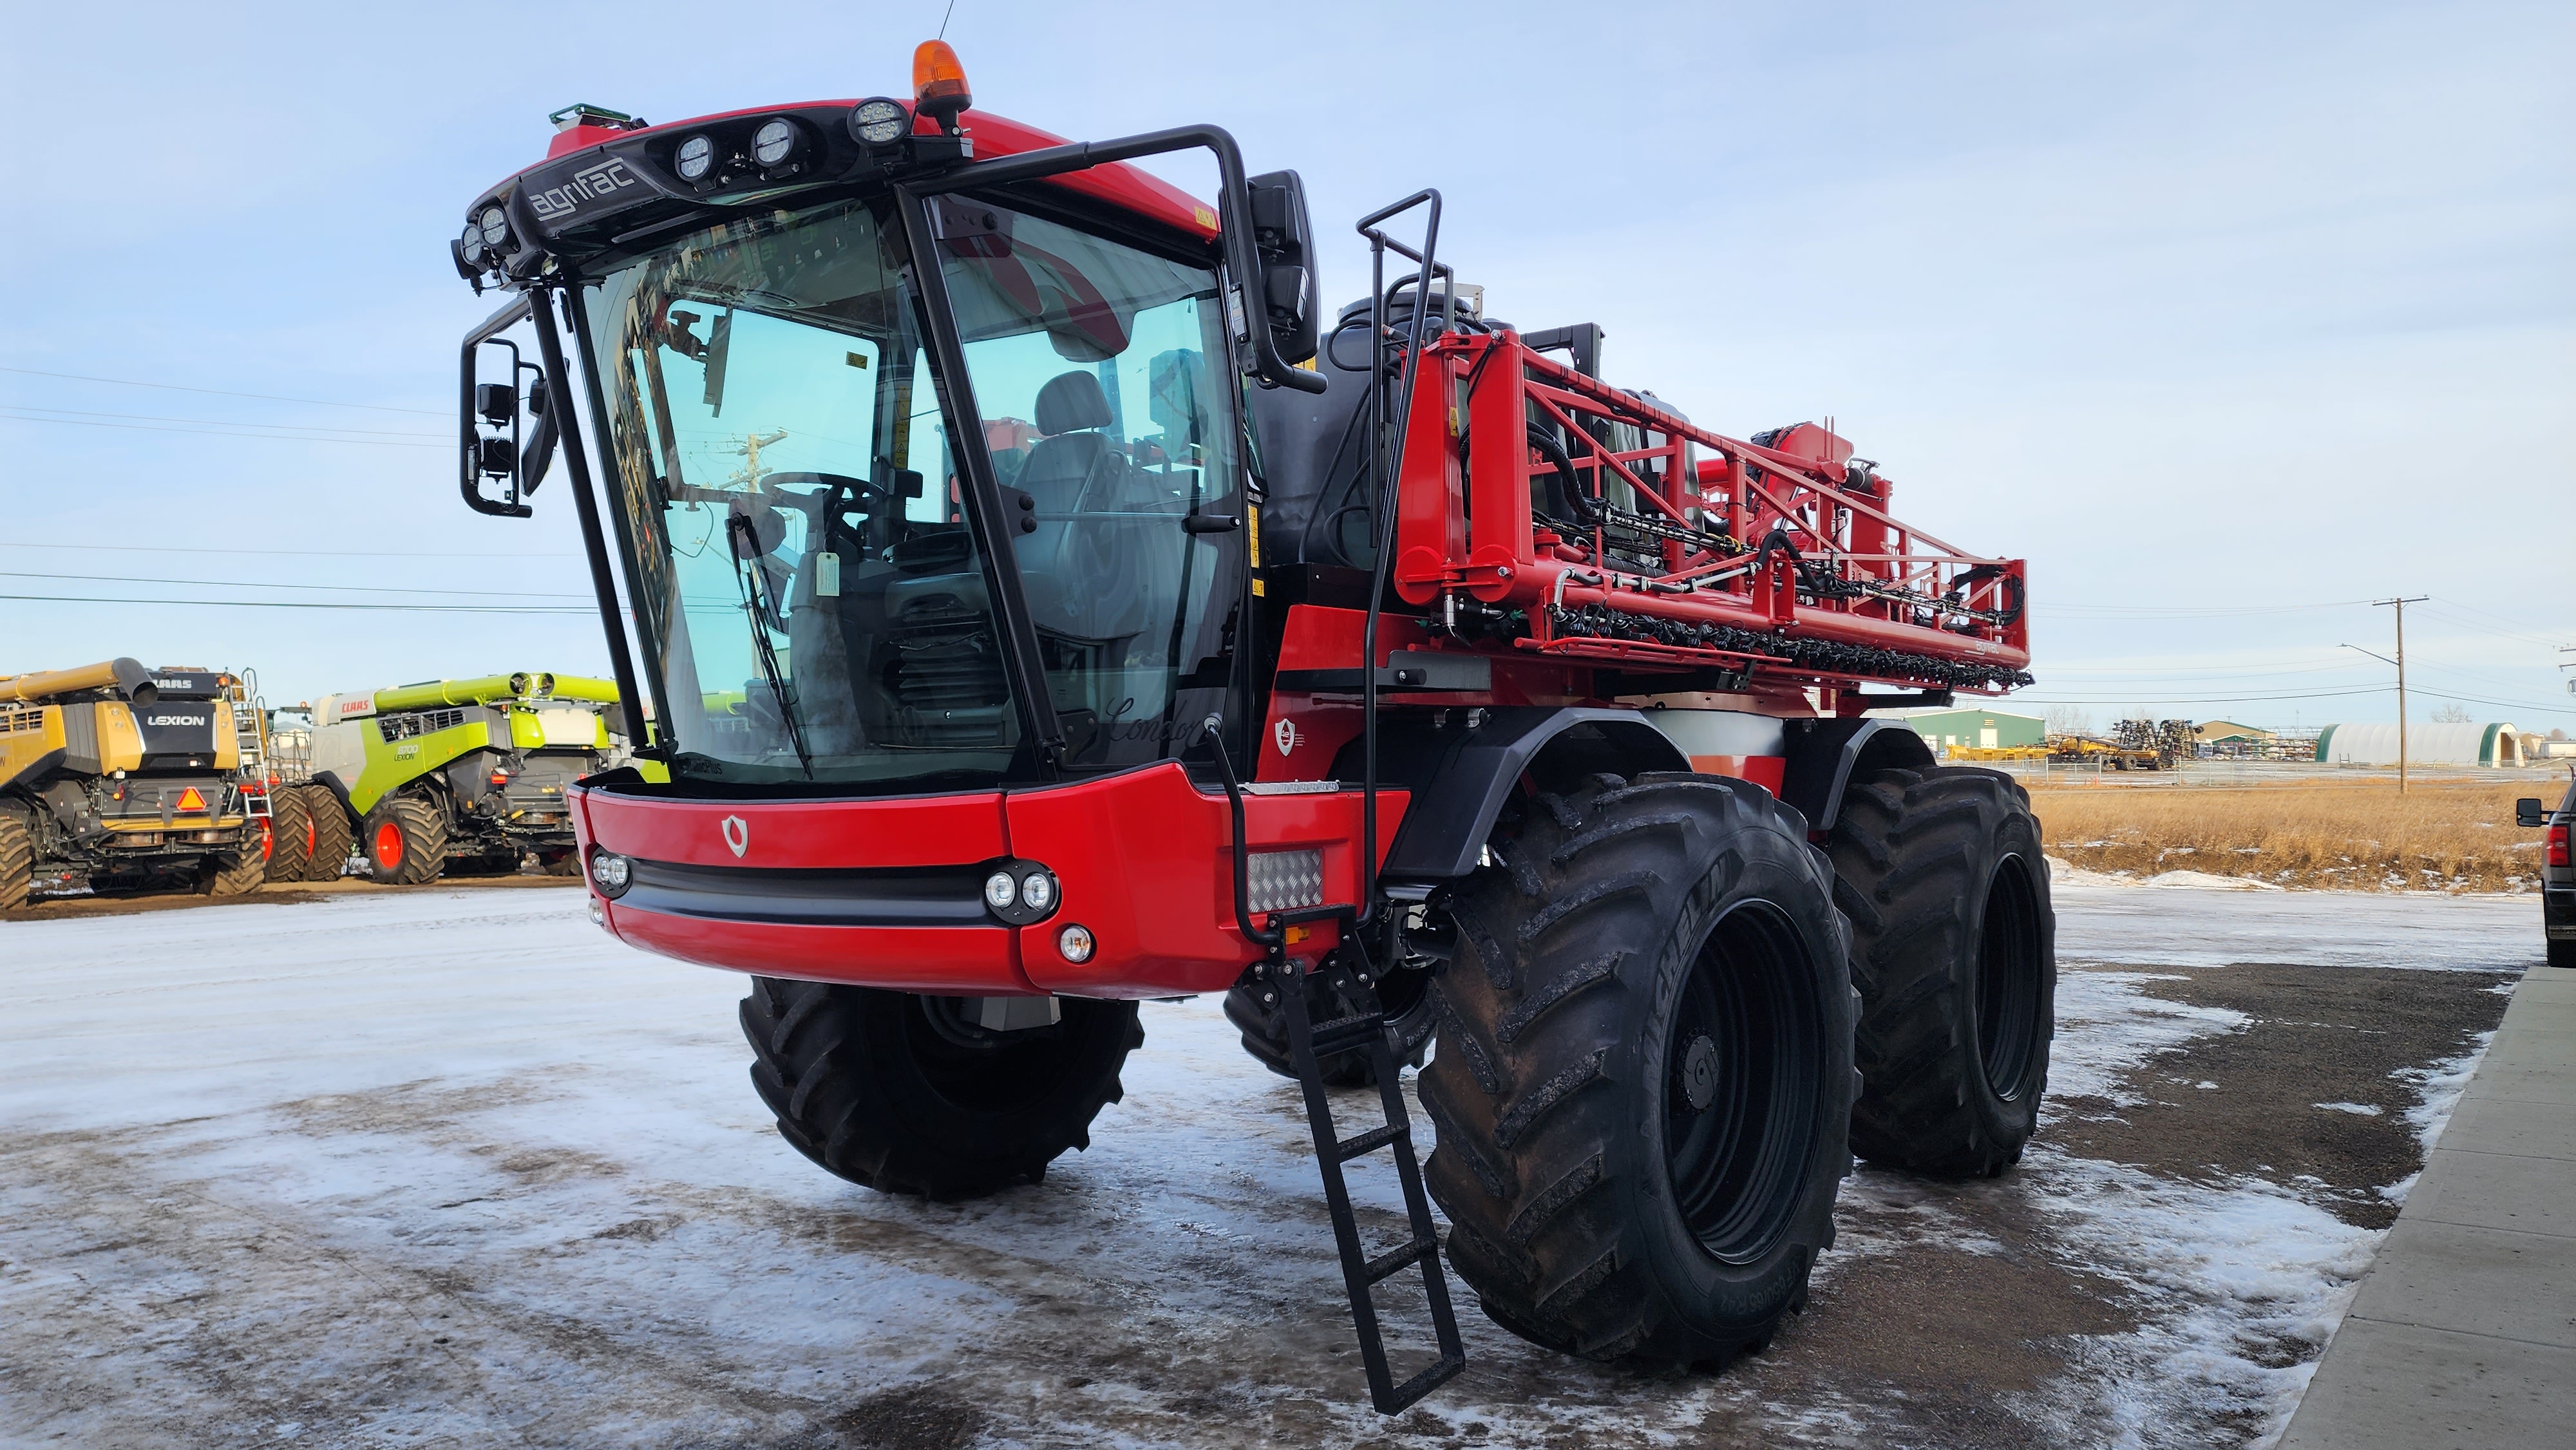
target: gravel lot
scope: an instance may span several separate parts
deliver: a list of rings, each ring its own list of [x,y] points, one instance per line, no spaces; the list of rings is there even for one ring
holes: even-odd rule
[[[1821,1445],[2202,1445],[2256,1443],[2277,1430],[2520,971],[2540,954],[2531,901],[2232,891],[2062,883],[2062,985],[2050,1113],[2025,1164],[2001,1180],[1943,1185],[1864,1167],[1845,1188],[1839,1246],[1822,1261],[1812,1307],[1763,1355],[1717,1377],[1642,1377],[1537,1351],[1462,1308],[1470,1371],[1396,1423],[1368,1413],[1294,1089],[1243,1057],[1212,1001],[1148,1006],[1125,1097],[1043,1184],[965,1206],[884,1199],[822,1175],[776,1138],[746,1080],[730,976],[633,954],[590,927],[572,890],[438,886],[122,915],[46,907],[0,923],[0,1444],[114,1446]],[[1392,1177],[1354,1179],[1367,1211],[1397,1222]]]

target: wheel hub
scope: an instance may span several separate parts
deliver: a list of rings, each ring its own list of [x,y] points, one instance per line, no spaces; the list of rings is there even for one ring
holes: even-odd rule
[[[1683,1083],[1686,1099],[1693,1111],[1706,1111],[1716,1098],[1718,1073],[1718,1053],[1713,1039],[1708,1034],[1700,1034],[1692,1041],[1686,1051],[1683,1067]]]

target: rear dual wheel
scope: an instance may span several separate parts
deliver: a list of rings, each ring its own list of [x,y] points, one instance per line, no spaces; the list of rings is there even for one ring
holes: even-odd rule
[[[1945,1176],[1993,1175],[2019,1160],[2036,1126],[2053,1036],[2054,920],[2040,830],[2023,787],[1999,772],[1967,767],[1882,770],[1847,787],[1828,845],[1837,875],[1836,900],[1852,925],[1851,975],[1863,1001],[1856,1056],[1866,1086],[1852,1116],[1852,1147],[1874,1161]]]
[[[312,864],[315,836],[312,815],[301,787],[280,785],[270,792],[265,879],[270,882],[290,883],[305,880]]]
[[[1493,842],[1500,865],[1471,879],[1454,898],[1458,956],[1433,988],[1441,1038],[1420,1087],[1438,1136],[1425,1181],[1452,1223],[1449,1259],[1495,1321],[1540,1344],[1593,1359],[1707,1365],[1766,1344],[1785,1315],[1803,1305],[1813,1258],[1833,1241],[1832,1202],[1851,1161],[1845,1137],[1857,1081],[1850,1056],[1855,1005],[1844,962],[1848,940],[1822,859],[1805,841],[1803,820],[1754,784],[1714,776],[1595,776],[1564,795],[1539,795],[1521,826]]]
[[[311,782],[291,789],[302,796],[311,826],[312,844],[304,880],[318,882],[338,881],[345,870],[352,844],[350,820],[346,808],[331,788],[318,782]]]

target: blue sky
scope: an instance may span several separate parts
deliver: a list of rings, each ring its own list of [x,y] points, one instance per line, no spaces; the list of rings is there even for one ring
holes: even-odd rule
[[[1516,325],[1602,324],[1606,373],[1734,434],[1827,414],[1898,482],[1898,513],[1962,545],[2032,560],[2039,702],[2282,725],[2394,717],[2387,667],[2339,645],[2389,652],[2390,612],[2358,601],[2405,593],[2416,718],[2459,695],[2478,717],[2576,729],[2557,646],[2576,645],[2576,146],[2576,11],[2562,5],[1886,6],[1037,6],[961,0],[949,28],[984,107],[1078,137],[1212,119],[1236,132],[1254,169],[1299,168],[1325,234],[1324,290],[1336,302],[1363,290],[1365,257],[1347,221],[1425,183],[1445,191],[1444,254]],[[455,339],[490,308],[454,278],[444,248],[477,190],[543,154],[549,109],[582,99],[666,120],[742,106],[903,90],[911,46],[941,23],[928,4],[562,7],[366,7],[20,7],[0,70],[9,200],[0,251],[16,290],[1,315],[0,596],[441,605],[440,611],[0,602],[0,673],[113,656],[258,667],[272,703],[413,678],[604,666],[560,475],[525,524],[473,517],[453,497]]]

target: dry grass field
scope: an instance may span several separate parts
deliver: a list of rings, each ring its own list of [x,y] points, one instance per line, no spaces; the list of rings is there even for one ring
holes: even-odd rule
[[[2540,832],[2515,827],[2512,802],[2520,795],[2556,795],[2565,785],[2560,779],[2532,784],[2418,782],[2402,797],[2393,782],[2294,782],[2228,787],[2145,789],[2116,785],[2032,783],[2031,794],[2050,852],[2083,869],[2149,876],[2177,869],[2253,878],[2284,886],[2341,889],[2506,892],[2536,890]]]

